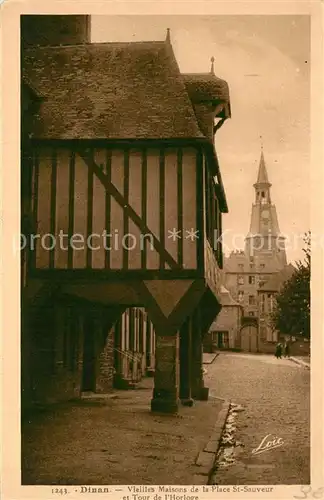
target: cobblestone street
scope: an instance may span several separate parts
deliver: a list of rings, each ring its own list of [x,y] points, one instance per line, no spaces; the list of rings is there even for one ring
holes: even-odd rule
[[[206,385],[210,387],[211,395],[226,399],[243,406],[244,410],[237,415],[235,423],[236,427],[235,439],[242,443],[235,455],[234,464],[218,469],[215,478],[216,484],[310,484],[310,413],[310,371],[286,359],[277,360],[274,356],[231,353],[221,353],[213,363],[208,365],[208,372],[205,376]],[[268,439],[281,438],[283,445],[254,455],[251,451],[258,447],[268,434]]]

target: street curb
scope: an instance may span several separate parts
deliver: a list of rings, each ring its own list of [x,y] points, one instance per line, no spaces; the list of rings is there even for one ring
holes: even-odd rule
[[[297,364],[304,367],[309,370],[310,370],[310,364],[307,363],[301,360],[294,357],[289,357],[289,360],[295,363],[296,364]]]
[[[195,463],[197,470],[193,477],[193,484],[209,484],[209,481],[214,471],[214,467],[220,446],[222,435],[230,408],[230,401],[224,401],[213,429],[212,435],[202,451],[197,456]]]
[[[212,360],[210,361],[206,361],[202,363],[204,364],[212,364],[219,355],[221,353],[216,353]]]

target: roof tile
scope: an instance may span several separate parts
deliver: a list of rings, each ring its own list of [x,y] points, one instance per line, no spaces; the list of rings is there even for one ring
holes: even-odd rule
[[[33,138],[60,139],[93,139],[97,138],[120,139],[152,139],[203,138],[171,45],[166,42],[137,42],[135,43],[98,43],[70,46],[44,47],[32,48],[24,51],[22,74],[43,97],[35,122]]]

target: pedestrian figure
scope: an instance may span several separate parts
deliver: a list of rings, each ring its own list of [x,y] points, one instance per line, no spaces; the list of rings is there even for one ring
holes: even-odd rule
[[[287,341],[285,344],[284,355],[285,357],[289,357],[290,355],[290,351],[289,344]]]
[[[282,354],[282,346],[279,342],[276,346],[275,355],[277,359],[280,358],[281,360]]]

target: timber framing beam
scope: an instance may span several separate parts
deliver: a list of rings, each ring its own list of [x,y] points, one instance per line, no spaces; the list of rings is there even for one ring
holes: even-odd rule
[[[116,188],[92,157],[87,151],[78,150],[77,152],[89,169],[91,171],[96,175],[107,191],[123,209],[128,217],[133,221],[143,234],[152,236],[154,247],[160,255],[162,260],[168,264],[171,269],[180,269],[180,265],[174,260],[161,243],[140,217],[127,202],[127,201]]]

